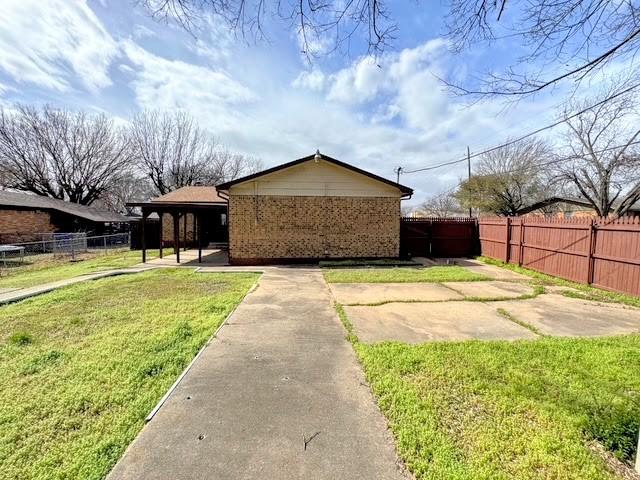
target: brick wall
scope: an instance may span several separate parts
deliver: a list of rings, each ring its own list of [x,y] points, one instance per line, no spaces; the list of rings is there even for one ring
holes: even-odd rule
[[[270,259],[385,257],[397,257],[399,253],[400,204],[399,198],[379,197],[315,197],[293,196],[256,196],[231,195],[229,203],[229,247],[231,261],[235,263],[248,263]]]
[[[173,216],[169,214],[164,214],[162,223],[163,233],[163,246],[170,247],[174,245],[174,223]],[[187,246],[194,246],[196,240],[194,218],[194,214],[186,214],[187,220]],[[181,216],[179,222],[179,236],[180,245],[184,247],[184,216]]]
[[[0,209],[0,243],[13,243],[35,241],[42,239],[35,234],[55,232],[55,227],[51,222],[51,218],[49,213],[45,211],[19,210],[10,210]]]

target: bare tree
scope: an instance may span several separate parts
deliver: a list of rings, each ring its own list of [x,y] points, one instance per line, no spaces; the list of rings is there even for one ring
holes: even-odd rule
[[[465,214],[457,199],[451,192],[445,192],[434,195],[427,199],[420,207],[420,212],[425,215],[429,216],[446,217],[459,216]]]
[[[490,44],[498,39],[506,39],[526,52],[502,74],[488,73],[479,86],[452,85],[457,92],[480,95],[520,95],[534,93],[553,86],[564,80],[572,80],[575,85],[615,60],[634,59],[640,45],[640,6],[636,1],[576,0],[530,0],[526,2],[508,2],[504,0],[449,0],[446,32],[454,49],[460,51],[482,42]],[[392,44],[399,31],[387,0],[350,0],[345,2],[314,0],[287,2],[280,0],[139,0],[156,17],[175,19],[189,30],[203,12],[211,13],[243,36],[264,37],[265,18],[278,17],[296,31],[301,41],[303,52],[309,56],[332,52],[342,45],[348,46],[363,36],[369,53],[379,54]],[[538,71],[530,67],[535,64],[541,65]],[[316,44],[329,44],[319,50]],[[413,8],[421,8],[418,2]]]
[[[260,166],[260,162],[256,159],[239,154],[232,153],[216,143],[212,136],[202,129],[192,117],[185,112],[163,113],[155,111],[146,111],[135,116],[131,123],[131,136],[135,149],[138,168],[152,183],[157,193],[164,194],[181,187],[195,184],[214,185],[252,171]]]
[[[455,196],[465,208],[476,208],[483,212],[490,212],[502,215],[516,215],[520,209],[551,195],[554,185],[550,182],[548,170],[545,166],[551,157],[550,147],[543,141],[535,138],[531,138],[512,143],[507,142],[505,146],[487,153],[480,157],[475,173],[470,179],[462,182]]]
[[[224,21],[227,26],[244,37],[249,36],[260,40],[265,37],[264,23],[266,18],[276,17],[290,26],[298,35],[303,53],[309,57],[332,52],[342,45],[347,45],[355,35],[365,36],[369,52],[382,52],[395,38],[397,26],[389,11],[385,0],[351,0],[344,2],[328,2],[321,0],[302,0],[290,3],[279,0],[139,0],[155,18],[174,19],[188,30],[192,31],[200,16],[205,11]],[[317,48],[319,43],[326,43],[328,47],[321,49]]]
[[[88,115],[82,112],[72,112],[47,106],[40,109],[18,104],[12,111],[0,109],[0,163],[4,172],[2,179],[4,187],[16,189],[87,205],[93,202],[118,179],[131,159],[131,151],[128,139],[123,129],[115,127],[113,121],[104,115]]]
[[[126,203],[147,201],[153,194],[153,188],[148,178],[129,175],[125,175],[115,181],[101,196],[94,204],[110,210],[129,215],[134,209],[126,206]]]
[[[571,159],[558,163],[558,178],[568,182],[590,203],[599,215],[606,216],[613,214],[619,216],[625,214],[633,204],[640,200],[640,132],[638,112],[638,96],[627,94],[593,108],[566,122],[567,130],[564,136],[564,143]],[[568,110],[584,107],[587,103],[582,104],[573,102],[566,106],[564,116]],[[611,91],[605,91],[604,95],[609,95]]]
[[[634,1],[572,0],[533,0],[526,2],[508,2],[504,0],[450,0],[450,13],[448,17],[448,33],[458,51],[482,42],[490,43],[497,39],[508,38],[508,42],[519,42],[525,49],[525,54],[502,74],[488,74],[480,88],[456,86],[457,91],[467,94],[492,95],[523,95],[535,93],[555,85],[564,80],[570,80],[577,86],[580,82],[614,61],[634,58],[640,46],[640,5]],[[540,66],[537,71],[530,68],[536,61]]]

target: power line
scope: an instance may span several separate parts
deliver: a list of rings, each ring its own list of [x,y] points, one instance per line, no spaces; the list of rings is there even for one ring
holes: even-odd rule
[[[538,134],[546,130],[557,127],[565,122],[607,102],[632,91],[636,88],[640,87],[640,82],[633,85],[604,99],[594,104],[557,121],[516,138],[486,149],[463,158],[421,168],[413,170],[402,170],[402,173],[409,174],[431,170],[463,162],[494,151],[519,142],[527,138]]]
[[[582,158],[577,155],[568,156],[557,158],[544,162],[530,165],[529,168],[543,167],[547,166],[564,161]],[[627,144],[619,145],[592,152],[594,154],[605,153],[605,152],[621,148],[628,146],[636,145],[640,145],[640,140]],[[464,180],[458,182],[458,183],[444,192],[440,193],[440,195],[446,195],[453,192],[457,188],[464,182]],[[513,173],[523,168],[513,168],[513,169],[497,172],[496,175],[501,175]]]

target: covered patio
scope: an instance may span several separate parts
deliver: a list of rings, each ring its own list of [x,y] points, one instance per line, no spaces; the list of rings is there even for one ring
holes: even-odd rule
[[[163,251],[166,242],[170,242],[173,249],[173,258],[168,263],[181,264],[181,251],[186,252],[189,247],[194,248],[193,253],[187,254],[185,260],[191,263],[203,263],[203,250],[206,258],[220,251],[220,247],[225,247],[228,241],[227,218],[227,203],[225,199],[218,196],[215,187],[193,186],[187,186],[146,202],[139,202],[127,203],[128,206],[140,208],[141,212],[140,225],[140,245],[142,253],[142,262],[147,263],[147,236],[146,232],[147,220],[151,214],[157,214],[160,220],[159,231],[159,258],[154,260],[154,264],[163,260]],[[208,248],[212,244],[219,248],[215,249]],[[170,221],[166,222],[168,216]]]

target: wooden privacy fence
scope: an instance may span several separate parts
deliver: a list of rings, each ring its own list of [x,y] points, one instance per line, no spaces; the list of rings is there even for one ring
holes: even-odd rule
[[[459,218],[448,218],[432,217],[422,218],[402,217],[400,225],[400,248],[402,257],[415,257],[419,256],[430,257],[463,257],[477,254],[477,228],[476,219],[463,217]]]
[[[618,219],[596,218],[556,219],[508,217],[504,218],[482,218],[478,220],[478,230],[482,255],[519,265],[552,275],[602,288],[640,296],[640,217],[623,217]]]

